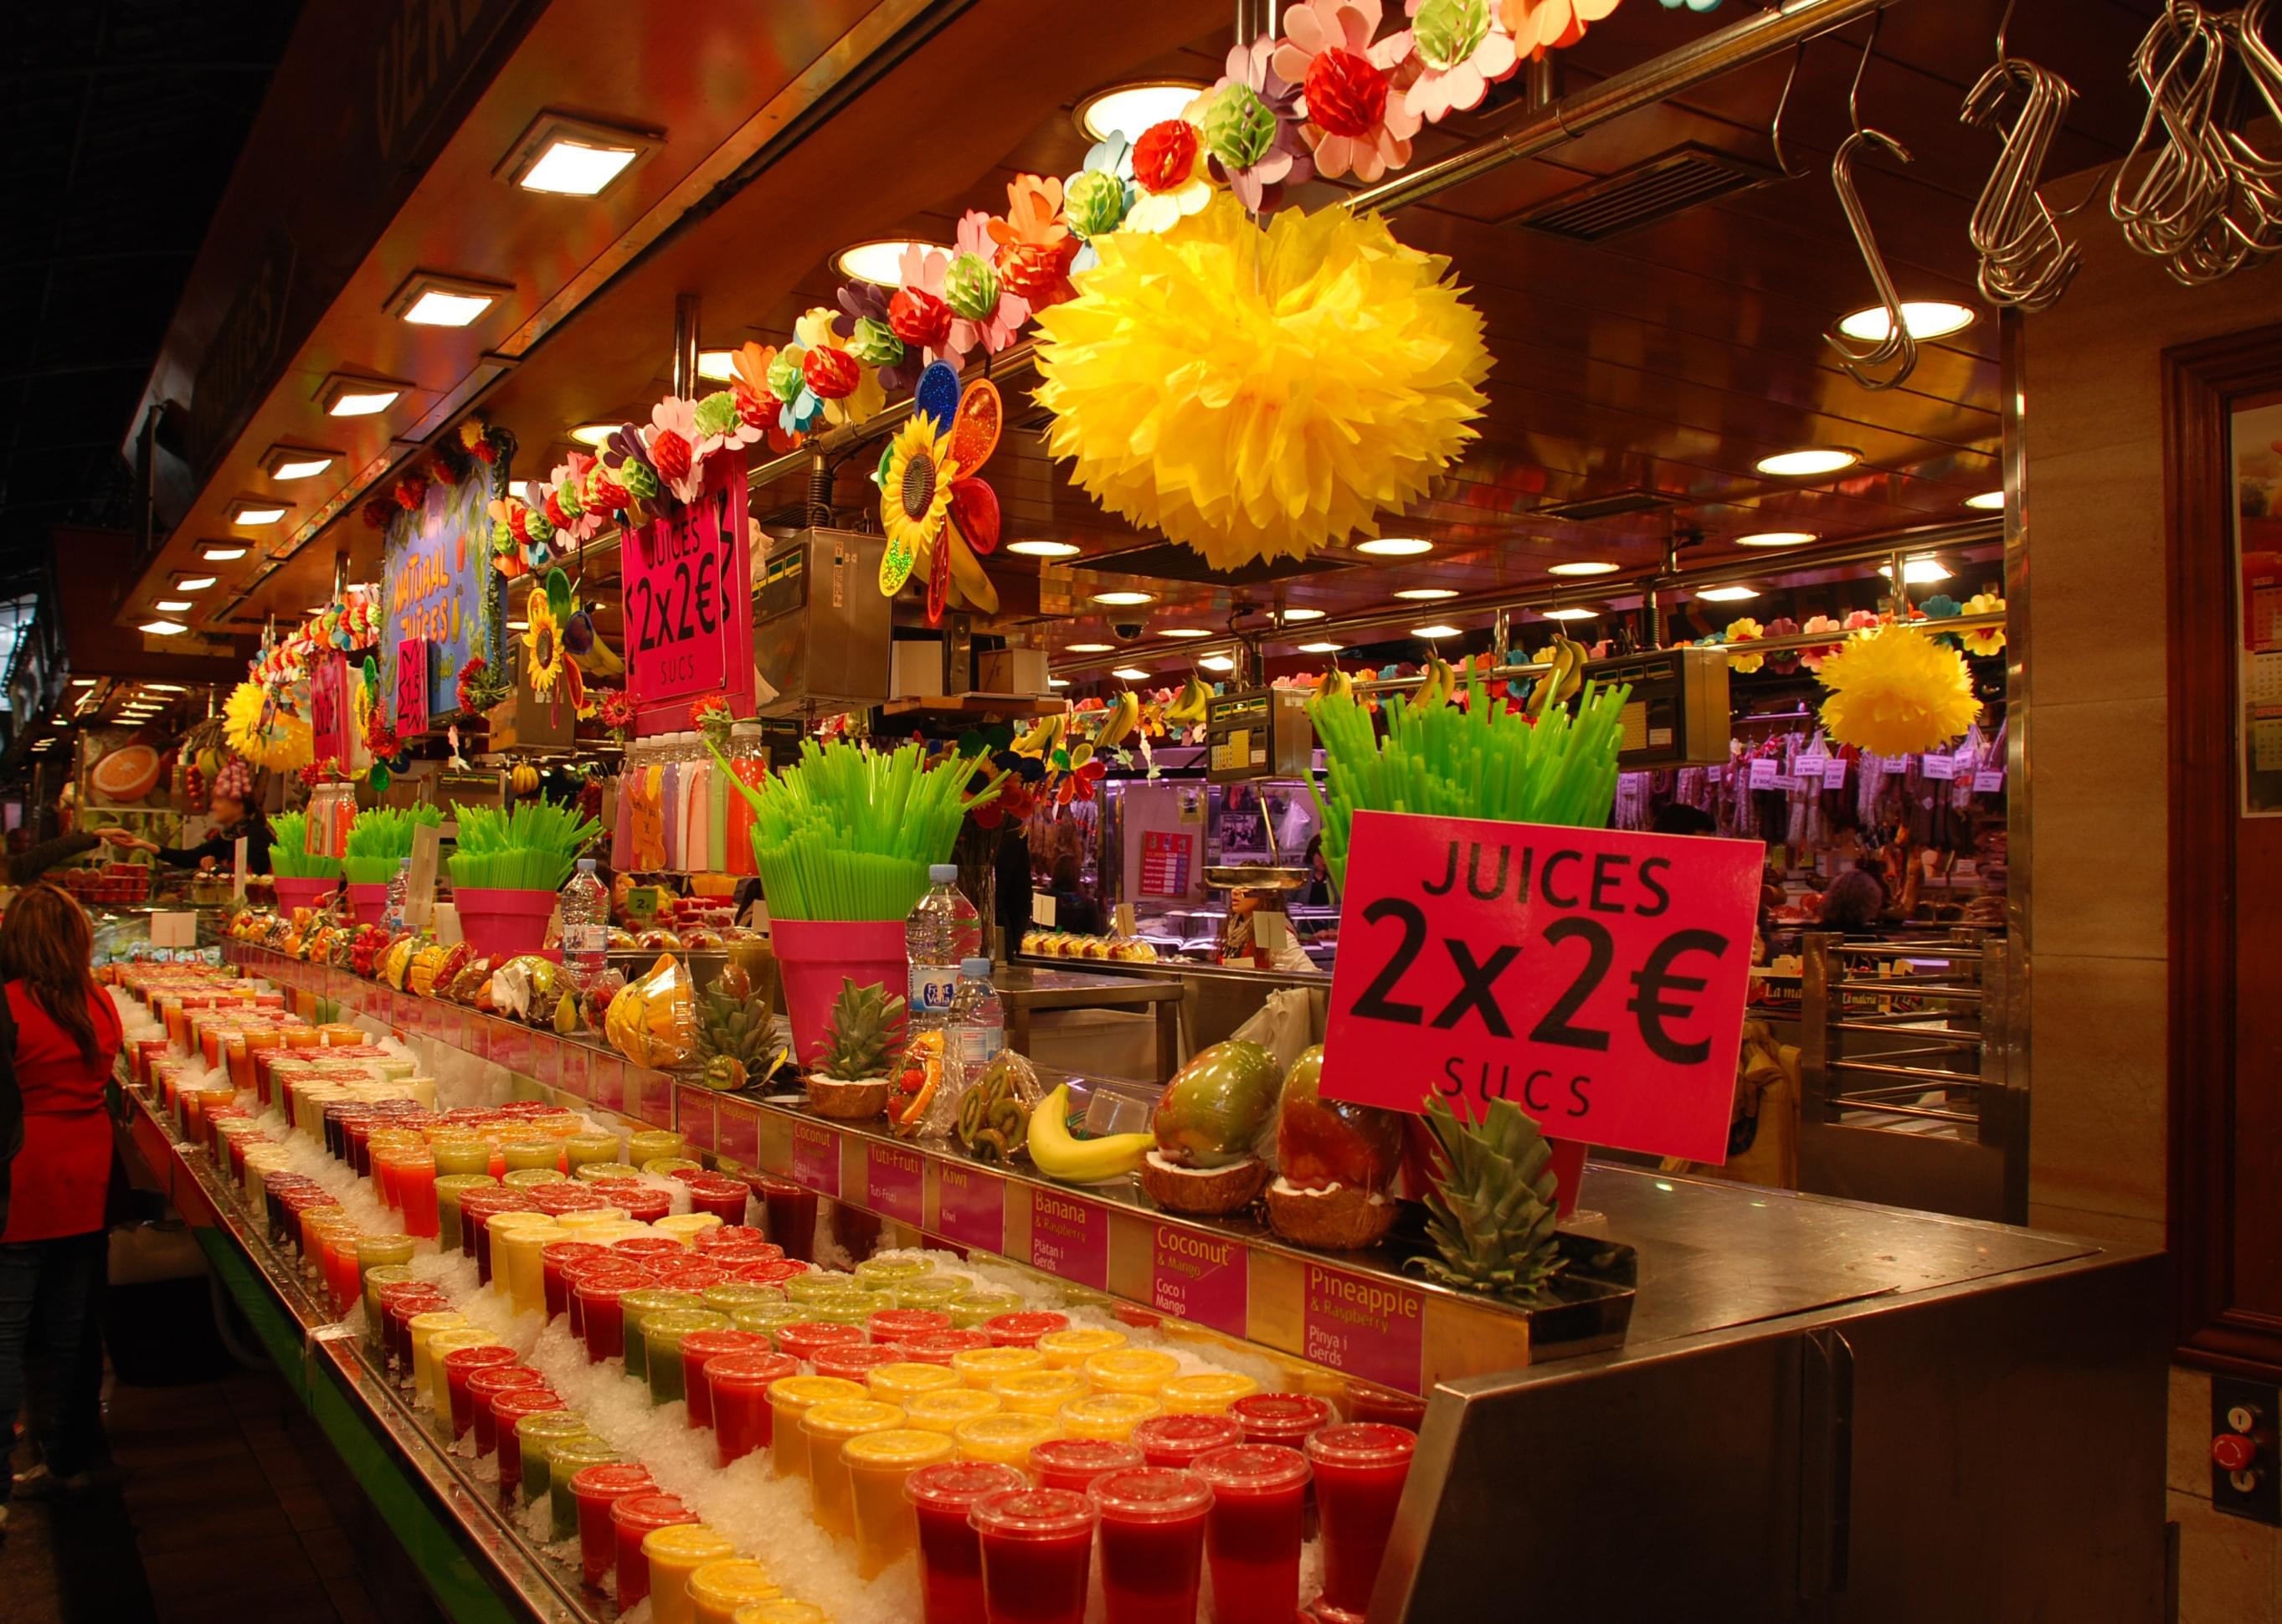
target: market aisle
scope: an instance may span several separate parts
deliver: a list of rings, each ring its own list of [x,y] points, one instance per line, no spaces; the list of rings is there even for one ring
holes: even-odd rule
[[[0,1624],[198,1624],[258,1618],[268,1624],[376,1624],[382,1619],[433,1624],[441,1619],[390,1535],[305,1413],[273,1378],[237,1371],[213,1381],[166,1387],[115,1386],[107,1414],[115,1454],[130,1473],[121,1489],[59,1505],[19,1502],[0,1549]]]

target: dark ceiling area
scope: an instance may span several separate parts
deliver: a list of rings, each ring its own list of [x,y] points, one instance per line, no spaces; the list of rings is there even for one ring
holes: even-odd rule
[[[131,527],[133,478],[119,450],[193,260],[300,10],[299,0],[69,0],[69,4],[12,6],[0,51],[0,558],[30,560],[44,548],[48,527],[62,522]]]

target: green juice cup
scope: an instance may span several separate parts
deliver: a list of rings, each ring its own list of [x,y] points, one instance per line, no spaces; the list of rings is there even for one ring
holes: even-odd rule
[[[439,1246],[446,1250],[467,1250],[462,1239],[460,1203],[462,1196],[469,1190],[496,1185],[498,1181],[487,1173],[477,1171],[443,1173],[440,1146],[439,1152],[439,1176],[436,1178]]]
[[[695,1331],[733,1329],[733,1323],[726,1315],[702,1309],[683,1309],[649,1313],[641,1320],[641,1337],[645,1349],[643,1357],[653,1404],[662,1405],[687,1399],[681,1349],[684,1338]]]

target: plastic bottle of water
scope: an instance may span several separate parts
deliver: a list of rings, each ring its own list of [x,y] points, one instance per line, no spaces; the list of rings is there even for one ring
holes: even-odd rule
[[[401,933],[408,928],[406,917],[408,896],[410,858],[400,859],[399,870],[388,880],[384,917],[384,928],[392,933]]]
[[[560,899],[563,967],[582,993],[596,983],[605,970],[610,901],[596,874],[596,859],[578,859],[575,874],[564,888]]]
[[[975,955],[960,960],[957,985],[949,1014],[945,1039],[945,1058],[957,1061],[961,1077],[970,1081],[978,1076],[1005,1046],[1004,1009],[991,980],[991,960]]]
[[[959,979],[961,960],[981,952],[981,924],[978,911],[957,887],[957,866],[939,863],[929,867],[930,888],[907,916],[905,932],[909,981],[906,998],[909,1017],[917,1030],[941,1024],[948,1015]]]

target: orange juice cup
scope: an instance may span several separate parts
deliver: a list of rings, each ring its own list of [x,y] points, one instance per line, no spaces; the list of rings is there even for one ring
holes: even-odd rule
[[[800,1422],[806,1441],[813,1519],[827,1531],[842,1538],[854,1538],[849,1472],[842,1453],[844,1444],[859,1436],[901,1428],[905,1416],[901,1407],[869,1399],[832,1401],[810,1407]]]
[[[958,1449],[953,1439],[941,1433],[905,1426],[873,1432],[850,1438],[842,1447],[842,1461],[848,1479],[850,1511],[858,1548],[860,1576],[873,1578],[915,1547],[916,1519],[904,1488],[912,1472],[955,1459]]]

